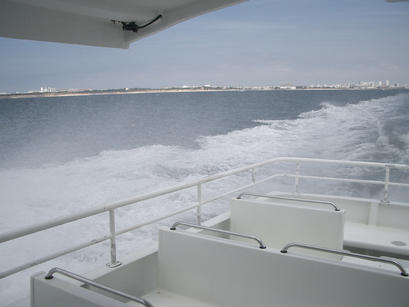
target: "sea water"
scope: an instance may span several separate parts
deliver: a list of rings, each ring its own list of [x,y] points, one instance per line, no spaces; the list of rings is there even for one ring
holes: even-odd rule
[[[334,91],[252,91],[138,94],[43,98],[0,99],[0,232],[9,231],[163,188],[191,181],[223,171],[280,156],[307,157],[409,164],[409,90],[338,90]],[[2,271],[76,244],[107,234],[108,220],[106,213],[25,238],[5,243],[0,248],[0,270]],[[0,307],[28,294],[29,274],[58,266],[80,273],[105,264],[109,258],[109,246],[106,242],[24,271],[0,281]],[[117,210],[117,227],[121,229],[165,214],[193,203],[196,199],[195,189],[156,200]],[[118,237],[118,258],[124,258],[135,250],[155,243],[156,228],[152,226]],[[211,216],[219,211],[217,207],[204,212],[204,216]],[[358,192],[358,187],[347,186],[347,194]],[[407,191],[390,196],[407,198]],[[216,186],[204,192],[219,192]],[[401,175],[399,180],[407,181],[408,177]],[[350,174],[351,169],[345,167],[344,172]]]

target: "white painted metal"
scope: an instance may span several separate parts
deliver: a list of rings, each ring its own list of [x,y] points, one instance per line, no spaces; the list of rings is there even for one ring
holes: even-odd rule
[[[295,181],[295,193],[298,194],[299,194],[299,181],[300,177],[299,179],[300,171],[300,164],[298,161],[296,164]]]
[[[111,235],[107,235],[72,247],[49,255],[29,262],[24,264],[4,271],[0,273],[0,279],[4,278],[11,275],[26,269],[34,266],[48,261],[84,248],[97,244],[110,239]],[[136,226],[129,227],[120,231],[116,232],[116,235],[120,235],[137,229],[146,226],[151,225],[163,220],[183,213],[193,209],[197,207],[197,204],[177,211],[172,213],[147,222],[135,225]]]
[[[255,173],[255,169],[253,167],[251,170],[251,176],[253,185],[254,184],[256,183]]]
[[[76,245],[71,247],[48,255],[28,262],[24,264],[5,270],[0,273],[0,279],[1,279],[24,270],[51,260],[73,252],[82,249],[102,242],[109,239],[109,236],[105,236],[100,238],[91,241]]]
[[[104,1],[93,0],[1,0],[0,5],[0,36],[14,38],[88,45],[122,48],[128,48],[130,43],[135,40],[172,26],[187,19],[218,9],[244,1],[244,0],[117,0]],[[158,21],[136,32],[128,31],[123,31],[121,24],[114,24],[112,20],[128,22],[134,22],[138,25],[144,25],[159,15],[163,15]]]
[[[202,197],[202,186],[203,185],[199,184],[197,186],[197,204],[198,202],[197,211],[197,222],[199,226],[201,223],[201,215]]]
[[[342,178],[330,177],[316,176],[302,175],[298,175],[299,178],[312,179],[327,181],[333,181],[351,183],[373,184],[376,185],[385,185],[385,181],[367,180],[358,179]],[[388,186],[390,186],[409,187],[409,184],[405,183],[398,183],[390,182],[389,181]],[[294,177],[297,175],[291,174],[286,174],[283,176]]]
[[[389,203],[389,190],[390,172],[390,168],[387,164],[385,167],[385,180],[384,191],[384,195],[383,202],[385,203]]]
[[[203,186],[206,183],[229,176],[249,171],[253,174],[253,170],[265,166],[283,162],[302,163],[311,163],[328,164],[383,168],[387,167],[396,169],[409,170],[409,166],[400,164],[390,164],[370,162],[346,161],[303,158],[282,157],[272,159],[215,175],[207,177],[197,181],[138,196],[133,198],[80,212],[35,225],[26,227],[13,231],[4,233],[0,235],[0,243],[12,240],[44,230],[85,218],[122,207],[134,204],[168,194],[184,190],[193,187]],[[43,258],[34,260],[20,266],[4,271],[0,273],[0,279],[30,267],[80,249],[112,238],[112,235],[105,236],[44,257]],[[280,173],[269,177],[241,187],[234,190],[206,200],[201,198],[202,205],[233,194],[260,183],[266,182],[272,178],[277,177],[294,177],[294,174]],[[136,225],[120,231],[116,232],[116,236],[147,225],[153,224],[165,219],[198,207],[201,204],[197,203],[193,205],[168,215],[154,219],[145,223]],[[308,176],[299,174],[298,177],[307,179],[336,181],[345,182],[357,182],[361,183],[385,185],[386,181],[364,180],[344,178],[337,178],[318,176]],[[409,184],[401,183],[388,182],[388,186],[394,186],[409,187]]]
[[[111,256],[110,261],[107,265],[108,267],[113,268],[118,266],[121,265],[121,262],[117,261],[116,254],[116,242],[115,217],[115,212],[112,208],[112,210],[109,210],[109,217],[110,237],[110,254]]]

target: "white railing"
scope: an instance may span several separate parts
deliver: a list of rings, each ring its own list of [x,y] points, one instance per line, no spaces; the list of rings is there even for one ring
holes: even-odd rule
[[[200,225],[201,221],[201,206],[242,191],[259,184],[269,181],[274,178],[281,177],[287,177],[294,178],[294,189],[297,194],[299,190],[300,179],[320,180],[381,185],[384,186],[384,196],[381,202],[385,203],[389,203],[389,186],[397,186],[409,188],[409,183],[404,183],[390,182],[390,173],[391,169],[398,169],[409,170],[409,165],[351,161],[329,160],[305,158],[301,158],[281,157],[272,159],[215,175],[211,176],[189,183],[138,196],[134,198],[87,210],[55,219],[35,225],[0,234],[0,244],[12,240],[82,219],[106,212],[109,214],[109,234],[69,248],[26,263],[22,265],[0,272],[0,279],[34,266],[67,254],[99,243],[110,239],[110,267],[121,265],[116,256],[116,236],[132,231],[145,226],[155,224],[161,221],[188,211],[196,208],[198,224]],[[115,209],[131,205],[157,197],[188,189],[196,186],[197,201],[190,206],[163,216],[127,228],[120,231],[116,231],[115,222]],[[380,168],[385,168],[385,180],[381,181],[377,180],[370,180],[316,176],[300,175],[300,167],[301,163],[315,163]],[[223,178],[241,173],[250,171],[251,179],[251,183],[240,187],[236,189],[216,196],[208,199],[203,199],[202,188],[204,184]],[[283,162],[291,162],[296,164],[296,169],[295,174],[287,173],[277,173],[257,181],[255,174],[255,170],[265,166]]]

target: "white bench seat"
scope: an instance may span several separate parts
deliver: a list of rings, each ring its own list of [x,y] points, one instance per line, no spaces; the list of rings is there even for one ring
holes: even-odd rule
[[[370,225],[348,221],[346,221],[344,231],[344,246],[351,246],[351,247],[367,249],[384,252],[409,256],[409,229]]]
[[[296,242],[334,249],[342,249],[344,228],[344,211],[335,211],[331,209],[307,206],[303,204],[294,204],[278,203],[262,199],[233,199],[231,202],[231,210],[230,229],[234,232],[255,235],[262,239],[267,246],[271,248],[281,249],[287,244]],[[301,253],[311,255],[319,255],[322,257],[339,260],[340,256],[302,249]]]

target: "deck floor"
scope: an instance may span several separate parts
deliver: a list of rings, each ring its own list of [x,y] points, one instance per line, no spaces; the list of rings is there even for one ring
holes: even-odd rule
[[[365,248],[370,249],[409,256],[409,230],[407,229],[377,226],[351,222],[345,222],[344,241],[344,245],[361,248]]]
[[[156,290],[142,297],[147,300],[155,306],[168,307],[186,307],[190,306],[201,307],[216,307],[218,306],[207,303],[188,297],[184,296],[174,293],[161,289],[156,289]]]

